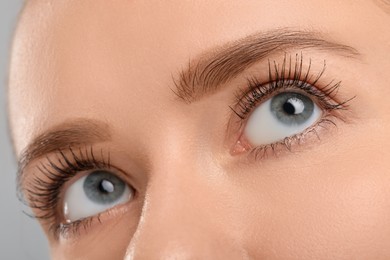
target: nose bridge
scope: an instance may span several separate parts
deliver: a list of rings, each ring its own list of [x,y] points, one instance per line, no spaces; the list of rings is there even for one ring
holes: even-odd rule
[[[183,228],[195,223],[194,216],[198,219],[207,218],[204,214],[203,210],[208,209],[212,210],[213,206],[212,200],[218,193],[215,188],[211,188],[211,184],[218,181],[213,176],[217,175],[219,170],[214,161],[206,154],[209,152],[204,149],[199,149],[199,139],[194,128],[189,129],[178,123],[174,125],[168,125],[161,135],[157,137],[155,143],[160,143],[164,150],[158,150],[150,152],[153,159],[151,170],[149,174],[149,181],[145,195],[146,199],[144,210],[145,218],[150,219],[147,225],[159,225],[162,232],[162,226],[168,226],[182,221]],[[171,229],[169,233],[174,234]]]
[[[156,148],[149,152],[151,163],[148,183],[145,194],[145,199],[138,227],[127,249],[126,259],[243,259],[243,254],[237,243],[227,231],[232,224],[233,218],[229,217],[229,207],[223,199],[229,189],[229,182],[222,171],[211,155],[210,145],[203,147],[208,140],[200,137],[196,127],[192,127],[191,120],[185,118],[182,124],[174,120],[168,120],[170,124],[161,124],[159,133],[151,137],[149,141],[153,143]]]
[[[224,210],[218,204],[218,188],[212,185],[213,181],[209,180],[201,170],[206,170],[207,166],[201,166],[182,160],[167,160],[162,166],[155,169],[151,175],[145,198],[142,214],[137,230],[127,250],[127,259],[229,259],[236,254],[241,258],[243,254],[233,246],[228,245],[232,242],[217,223]]]
[[[185,172],[177,173],[176,178],[170,174],[164,174],[159,178],[152,179],[148,187],[141,218],[136,232],[131,242],[130,249],[133,259],[162,259],[166,258],[185,259],[190,258],[191,251],[195,250],[199,252],[204,251],[207,244],[203,243],[207,238],[206,233],[212,233],[208,224],[204,211],[210,207],[209,203],[201,197],[204,191],[198,190],[200,185],[192,176],[181,177]]]

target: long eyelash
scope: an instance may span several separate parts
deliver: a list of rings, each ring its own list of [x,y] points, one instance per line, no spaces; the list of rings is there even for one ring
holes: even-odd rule
[[[326,61],[324,61],[322,70],[317,74],[311,73],[312,63],[311,58],[308,62],[307,69],[304,70],[303,62],[304,64],[303,54],[295,54],[295,61],[293,61],[291,55],[288,58],[286,53],[280,68],[277,62],[268,60],[268,78],[266,82],[262,82],[258,78],[254,77],[247,79],[247,87],[244,89],[239,89],[236,93],[236,103],[235,108],[230,107],[233,112],[241,119],[239,123],[241,129],[244,122],[257,105],[272,96],[275,92],[290,89],[299,89],[316,98],[320,105],[327,113],[324,117],[317,122],[314,126],[310,127],[301,133],[288,137],[276,143],[255,147],[249,150],[249,154],[256,159],[261,159],[267,155],[269,150],[275,155],[278,146],[283,145],[288,151],[292,151],[292,144],[296,142],[300,143],[304,136],[309,133],[313,133],[319,140],[321,136],[316,132],[319,127],[327,129],[328,126],[337,126],[332,120],[332,115],[331,111],[340,110],[346,110],[348,107],[348,102],[356,97],[349,98],[343,101],[337,101],[336,96],[341,85],[341,81],[332,80],[327,84],[320,88],[316,88],[325,72],[326,68]],[[336,117],[343,119],[339,116]]]
[[[77,153],[72,147],[69,147],[67,151],[58,150],[56,160],[54,161],[48,157],[46,157],[46,163],[42,162],[37,166],[37,170],[43,174],[43,177],[39,177],[36,173],[30,183],[27,183],[26,188],[23,192],[26,196],[24,202],[28,206],[33,209],[38,209],[40,213],[35,215],[25,213],[29,216],[43,220],[50,220],[52,223],[50,229],[56,232],[65,229],[65,225],[59,224],[60,220],[57,211],[59,201],[62,188],[64,184],[78,173],[84,171],[95,169],[111,169],[110,158],[110,154],[106,154],[107,160],[104,160],[105,156],[103,150],[100,150],[102,160],[97,160],[92,147],[79,148]],[[88,220],[74,224],[75,227],[79,227],[83,224],[88,224]]]
[[[276,61],[268,61],[268,78],[267,83],[262,83],[257,77],[249,78],[247,81],[248,88],[239,90],[236,94],[236,106],[238,110],[231,108],[238,117],[244,120],[253,109],[259,103],[276,91],[283,90],[293,87],[300,89],[317,98],[321,103],[324,109],[328,111],[342,109],[346,109],[347,107],[346,103],[353,99],[353,98],[340,102],[338,102],[333,99],[337,93],[342,81],[336,82],[333,80],[319,90],[315,86],[319,81],[323,75],[326,69],[326,62],[324,59],[323,69],[316,75],[311,72],[312,61],[310,59],[306,73],[303,68],[303,53],[295,55],[295,63],[294,65],[290,54],[288,61],[286,53],[280,69]]]

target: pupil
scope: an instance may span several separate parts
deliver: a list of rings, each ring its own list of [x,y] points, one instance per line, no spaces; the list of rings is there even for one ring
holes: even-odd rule
[[[100,192],[105,194],[112,193],[114,191],[114,187],[113,183],[107,180],[102,180],[100,183],[98,188]]]
[[[89,199],[95,203],[102,205],[112,204],[120,199],[122,195],[126,192],[127,186],[123,181],[112,174],[103,170],[97,170],[99,171],[92,172],[85,180],[83,185],[83,189],[85,194]]]
[[[295,113],[295,109],[294,105],[289,102],[286,102],[285,104],[284,102],[283,109],[284,110],[286,114],[290,115],[294,115]]]

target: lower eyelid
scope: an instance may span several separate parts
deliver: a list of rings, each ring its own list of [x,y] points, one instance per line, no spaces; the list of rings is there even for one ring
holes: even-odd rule
[[[271,156],[280,156],[286,152],[295,152],[300,151],[299,147],[303,146],[302,149],[307,149],[313,145],[318,145],[319,143],[326,134],[329,131],[333,128],[337,128],[337,118],[327,113],[316,123],[302,132],[293,136],[287,137],[283,140],[272,144],[264,145],[256,147],[253,147],[244,140],[246,139],[241,140],[246,149],[240,153],[231,154],[234,156],[242,154],[246,154],[250,160],[254,160],[255,161],[265,159]]]
[[[76,149],[69,148],[69,150],[59,151],[48,156],[38,161],[33,163],[37,165],[37,172],[29,174],[26,180],[30,185],[23,185],[23,192],[28,198],[27,203],[29,207],[34,208],[34,217],[38,218],[47,231],[53,232],[58,229],[58,226],[65,221],[63,217],[61,205],[64,189],[79,179],[91,172],[94,168],[107,169],[111,171],[115,171],[115,174],[131,186],[131,182],[125,175],[122,171],[117,169],[109,163],[109,153],[105,153],[101,150],[98,154],[94,155],[93,148],[85,147],[85,149]],[[32,165],[28,168],[32,171]],[[69,163],[74,164],[69,166]]]
[[[138,210],[136,205],[132,205],[131,203],[125,203],[109,209],[94,216],[91,216],[74,222],[68,223],[60,223],[52,226],[51,230],[53,235],[56,240],[60,239],[59,238],[68,240],[77,239],[87,235],[95,229],[99,228],[99,225],[109,225],[113,221],[117,222],[120,218],[128,213],[137,217],[134,211]],[[138,199],[138,195],[134,195],[134,200]]]
[[[341,118],[340,114],[337,110],[341,109],[337,106],[333,107],[326,105],[331,103],[323,100],[319,101],[317,97],[312,97],[314,101],[322,110],[322,115],[320,119],[301,133],[287,137],[280,141],[266,145],[261,145],[255,148],[246,138],[244,132],[248,119],[253,111],[250,112],[244,119],[234,114],[230,120],[228,133],[233,136],[233,144],[230,149],[230,154],[233,156],[239,155],[243,153],[249,153],[250,157],[258,159],[265,157],[271,153],[268,152],[272,151],[272,154],[279,153],[282,147],[286,149],[284,150],[291,151],[295,146],[295,144],[307,139],[307,135],[311,133],[318,139],[320,138],[320,128],[327,128],[330,126],[336,126],[335,119]],[[301,93],[304,95],[309,95],[301,90],[293,87],[289,87],[286,89],[277,90],[271,95],[273,96],[291,89],[295,92]],[[255,106],[259,106],[257,103]]]
[[[61,203],[62,209],[62,214],[65,218],[65,221],[68,223],[99,214],[117,206],[133,200],[135,191],[133,187],[119,177],[110,170],[94,170],[73,182],[64,190]]]
[[[117,221],[122,215],[129,213],[133,217],[137,217],[138,211],[139,192],[134,189],[132,197],[129,201],[114,206],[93,216],[86,217],[82,219],[67,223],[66,219],[64,217],[62,213],[59,218],[52,223],[50,229],[54,239],[57,240],[60,238],[65,239],[76,239],[83,236],[88,235],[88,233],[96,228],[100,225],[105,225],[109,224],[113,220]],[[59,206],[58,208],[58,212],[62,212],[62,208]],[[59,205],[62,205],[61,199]]]
[[[325,84],[319,79],[323,76],[325,69],[325,61],[322,71],[317,75],[310,73],[311,61],[306,72],[302,73],[302,68],[303,58],[301,53],[300,59],[296,57],[296,64],[292,66],[290,57],[290,67],[286,61],[286,55],[281,70],[275,61],[272,66],[269,62],[269,75],[268,83],[263,83],[255,78],[248,80],[249,84],[247,88],[236,93],[237,101],[235,105],[231,108],[233,112],[228,125],[228,142],[233,144],[230,149],[231,156],[239,155],[243,153],[255,154],[257,158],[270,154],[269,151],[273,154],[278,153],[283,147],[291,151],[295,144],[308,139],[308,135],[314,134],[315,138],[319,139],[322,132],[320,129],[335,125],[335,119],[339,119],[343,120],[344,114],[344,110],[347,110],[347,103],[353,99],[339,100],[338,91],[341,85],[341,81],[332,80]],[[244,130],[250,117],[255,110],[268,100],[281,93],[290,91],[299,93],[310,98],[322,111],[322,115],[318,121],[300,133],[291,136],[287,136],[282,140],[256,147],[249,142],[245,135]],[[317,85],[323,86],[318,89]]]
[[[318,145],[325,131],[329,130],[329,127],[337,126],[335,122],[329,118],[323,118],[314,125],[308,128],[303,132],[290,137],[286,137],[282,142],[278,142],[270,146],[256,147],[252,149],[251,153],[257,158],[264,157],[268,155],[267,150],[271,151],[272,155],[276,155],[281,154],[282,150],[286,151],[291,152],[297,151],[299,146],[304,145],[306,146],[311,139],[314,145]]]

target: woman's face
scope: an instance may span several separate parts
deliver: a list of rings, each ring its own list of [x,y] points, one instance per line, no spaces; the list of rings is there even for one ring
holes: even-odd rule
[[[383,1],[308,1],[106,1],[102,0],[64,1],[35,0],[27,2],[15,38],[10,69],[9,108],[13,138],[20,163],[20,185],[26,199],[39,219],[49,240],[54,259],[348,259],[390,259],[390,101],[390,25],[389,4]]]

